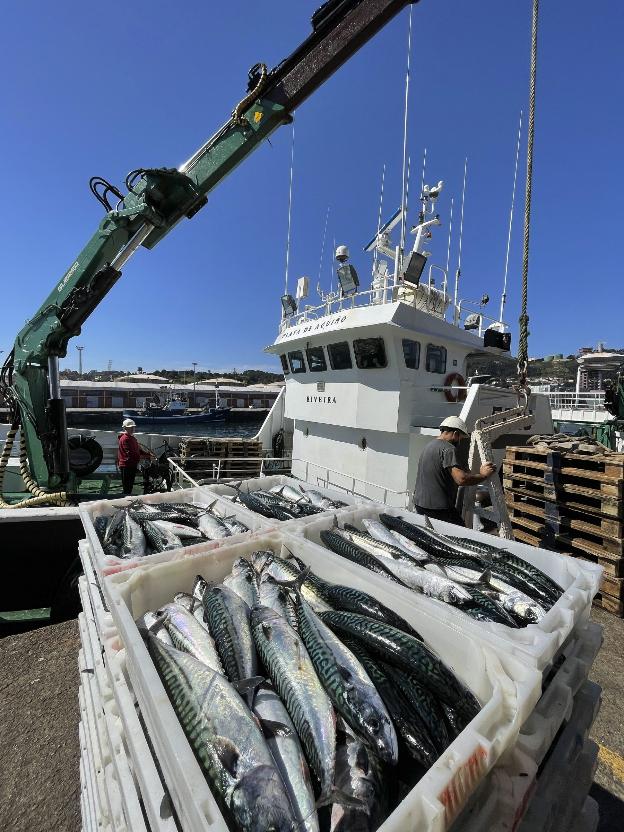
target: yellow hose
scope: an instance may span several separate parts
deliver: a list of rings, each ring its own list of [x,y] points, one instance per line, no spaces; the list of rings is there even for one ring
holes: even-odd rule
[[[33,496],[15,503],[8,503],[2,498],[4,477],[19,425],[14,423],[9,429],[0,461],[0,508],[5,509],[31,508],[49,505],[56,506],[70,506],[66,492],[47,493],[38,486],[32,478],[28,467],[26,442],[23,433],[20,438],[20,472],[27,489]]]

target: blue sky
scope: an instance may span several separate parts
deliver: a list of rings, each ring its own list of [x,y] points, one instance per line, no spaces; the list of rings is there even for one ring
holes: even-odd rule
[[[229,0],[219,5],[198,0],[89,3],[24,0],[4,7],[1,39],[5,70],[2,75],[3,220],[0,227],[3,262],[0,349],[8,350],[24,321],[32,316],[97,227],[102,211],[87,189],[90,176],[101,175],[120,185],[129,169],[178,165],[221,125],[243,93],[248,66],[262,60],[272,67],[309,33],[309,18],[319,2]],[[624,130],[623,65],[624,10],[616,0],[591,4],[574,1],[542,4],[535,149],[529,302],[531,322],[530,355],[570,351],[599,340],[623,347],[621,324],[624,280],[620,248]],[[152,251],[141,250],[129,263],[120,281],[91,317],[61,366],[77,367],[76,343],[84,345],[84,367],[159,368],[165,366],[223,369],[276,366],[261,350],[276,335],[284,276],[291,132],[286,126],[213,191],[208,204],[192,221],[184,221]],[[446,180],[438,209],[446,222],[451,195],[459,203],[464,156],[469,158],[460,297],[475,298],[487,291],[497,309],[502,283],[518,115],[527,102],[531,0],[423,0],[414,7],[409,143],[412,166],[411,195],[417,191],[423,148],[428,148],[427,180]],[[347,244],[365,281],[371,262],[360,250],[376,228],[381,170],[386,162],[385,215],[400,203],[403,105],[408,11],[404,12],[303,105],[296,115],[296,134],[290,284],[305,273],[316,286],[326,212],[330,210],[322,278],[328,286],[333,241]],[[515,345],[519,309],[525,161],[523,140],[506,317],[513,325]],[[447,223],[437,233],[433,261],[446,261]],[[457,239],[454,235],[451,264],[456,265]]]

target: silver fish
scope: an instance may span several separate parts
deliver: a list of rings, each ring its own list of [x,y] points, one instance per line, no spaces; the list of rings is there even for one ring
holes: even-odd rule
[[[285,560],[274,555],[272,559],[268,559],[264,571],[268,572],[277,582],[290,582],[298,578],[300,571],[293,561]],[[305,582],[301,588],[301,593],[305,599],[316,613],[331,610],[332,608],[309,583]]]
[[[136,625],[143,637],[147,637],[148,632],[163,643],[173,647],[173,643],[167,631],[161,618],[152,611],[148,611],[142,616],[136,619]]]
[[[311,502],[306,493],[303,493],[288,484],[273,486],[268,492],[274,494],[279,497],[280,496],[289,501],[294,503],[298,503],[303,501],[307,502]]]
[[[161,619],[175,647],[188,653],[214,670],[220,673],[224,672],[215,644],[210,634],[199,622],[192,613],[176,602],[162,606],[155,614]]]
[[[508,612],[528,623],[537,623],[544,617],[545,611],[539,603],[521,591],[510,586],[508,591],[499,590],[487,593]],[[496,579],[492,579],[492,584],[499,583]]]
[[[147,543],[144,532],[139,524],[130,516],[129,512],[125,511],[124,515],[122,529],[122,556],[131,557],[141,557],[148,553]]]
[[[440,561],[435,563],[429,563],[425,564],[425,569],[434,573],[448,578],[456,583],[464,585],[472,585],[474,586],[482,584],[482,574],[477,570],[466,567],[453,565],[449,567]]]
[[[244,832],[294,832],[296,822],[282,779],[257,722],[239,695],[223,676],[187,654],[161,644],[157,639],[148,639],[148,647],[163,679],[165,687],[188,739],[209,782],[231,812],[237,828]]]
[[[303,486],[299,486],[301,490],[312,504],[316,507],[323,510],[327,510],[341,508],[345,507],[347,504],[339,500],[334,500],[313,489],[303,489]]]
[[[252,553],[252,565],[260,575],[263,572],[266,566],[275,556],[274,552],[269,550],[259,550]]]
[[[296,730],[284,705],[272,685],[263,682],[255,691],[252,711],[259,720],[275,763],[282,776],[294,812],[302,832],[318,832],[319,826],[312,783],[307,763]]]
[[[374,832],[383,821],[386,814],[386,801],[381,763],[369,747],[352,733],[342,720],[338,732],[338,741],[336,755],[336,789],[362,803],[360,808],[347,807],[341,803],[334,803],[332,807],[330,832]]]
[[[292,598],[287,590],[277,582],[273,576],[266,571],[260,579],[259,592],[261,605],[272,609],[279,614],[282,615],[295,630],[298,629],[296,612]]]
[[[257,605],[260,600],[257,575],[251,563],[243,558],[239,558],[234,563],[230,575],[223,579],[223,584],[231,589],[235,592],[246,602],[250,609]]]
[[[318,678],[309,655],[300,637],[286,621],[272,609],[257,607],[251,614],[252,633],[259,653],[273,683],[289,713],[305,750],[307,758],[321,785],[321,793],[325,797],[331,794],[334,780],[336,733],[335,716],[331,703]]]
[[[190,612],[206,631],[209,631],[208,625],[204,617],[204,608],[202,602],[191,594],[185,593],[177,593],[174,597],[174,601],[182,606]]]
[[[199,516],[198,521],[198,528],[208,539],[213,540],[222,539],[231,535],[230,531],[220,518],[216,517],[209,509]]]
[[[159,528],[167,533],[171,533],[181,538],[201,540],[204,539],[203,535],[200,530],[183,524],[166,520],[153,520],[154,524]]]
[[[222,522],[230,532],[232,535],[237,534],[245,533],[249,531],[249,527],[237,519],[235,515],[231,515],[229,516],[225,516],[222,518]]]

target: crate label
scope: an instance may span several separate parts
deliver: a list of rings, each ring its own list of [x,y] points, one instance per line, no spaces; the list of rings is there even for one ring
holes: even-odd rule
[[[438,800],[445,806],[446,825],[450,825],[458,813],[463,807],[466,801],[487,770],[488,756],[486,749],[479,745],[462,766],[458,769],[445,789],[438,796]]]

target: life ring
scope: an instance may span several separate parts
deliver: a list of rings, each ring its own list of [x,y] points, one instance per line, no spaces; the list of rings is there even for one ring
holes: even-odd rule
[[[102,461],[103,457],[103,450],[101,445],[92,437],[77,435],[72,437],[68,440],[69,460],[69,468],[79,477],[85,477],[92,473],[98,468]]]
[[[451,403],[455,403],[459,401],[464,401],[467,395],[466,388],[466,382],[462,375],[456,371],[447,375],[444,381],[444,394],[447,401]],[[458,385],[456,390],[450,389],[453,384]]]

